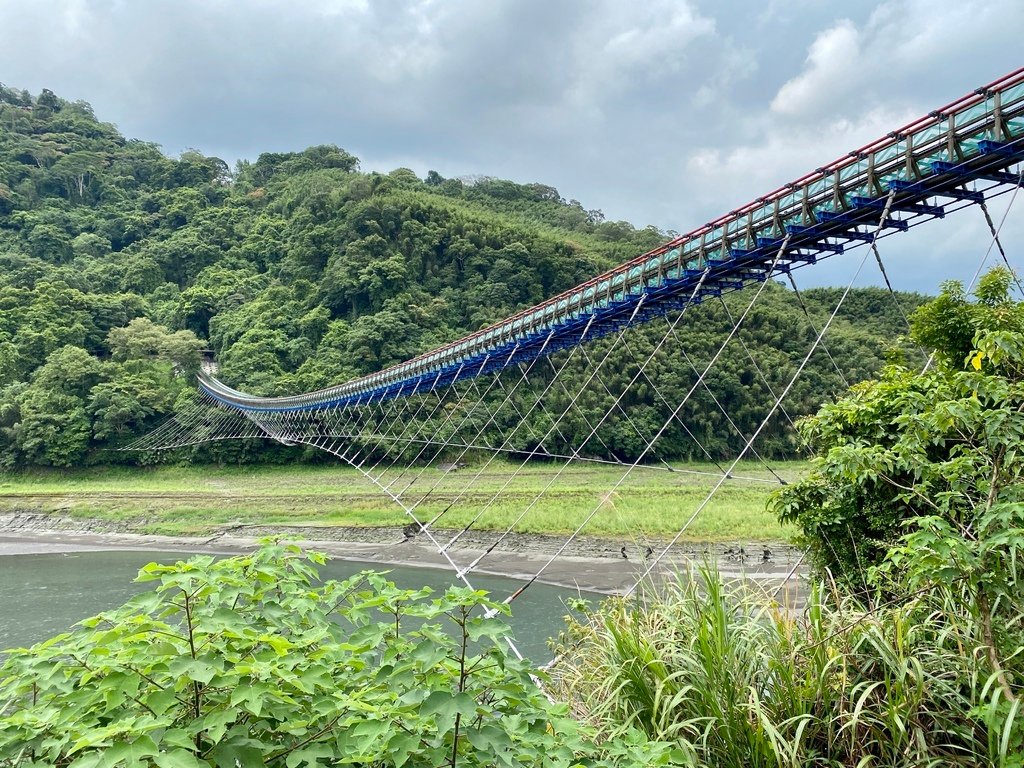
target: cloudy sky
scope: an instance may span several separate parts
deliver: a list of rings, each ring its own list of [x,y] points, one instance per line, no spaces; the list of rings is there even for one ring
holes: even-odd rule
[[[545,183],[614,219],[685,232],[1024,64],[1020,40],[1024,11],[1021,0],[645,0],[0,0],[0,82],[37,92],[44,86],[69,99],[84,99],[128,136],[157,142],[172,156],[190,147],[229,161],[321,143],[338,144],[361,158],[364,170],[436,170],[446,177],[481,174]],[[939,278],[969,276],[987,244],[983,218],[972,209],[885,243],[898,286],[933,291]],[[1024,255],[1024,193],[1004,228],[1009,251]],[[807,283],[843,281],[849,262],[836,259],[806,272]],[[992,205],[1000,218],[1008,197]]]

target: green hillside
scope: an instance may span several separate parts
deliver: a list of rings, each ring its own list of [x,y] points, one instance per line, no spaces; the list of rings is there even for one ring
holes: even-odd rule
[[[85,102],[66,102],[45,89],[39,96],[0,86],[0,467],[139,460],[107,451],[165,419],[191,385],[203,349],[214,355],[226,383],[257,394],[302,392],[376,370],[500,319],[663,241],[668,234],[609,220],[543,184],[521,184],[485,177],[462,181],[429,173],[424,180],[402,167],[387,174],[360,172],[357,158],[333,145],[272,154],[235,165],[191,151],[170,159],[154,144],[123,137],[113,125],[99,121]],[[856,293],[830,335],[830,348],[850,380],[877,372],[889,341],[902,331],[900,316],[884,292],[869,288]],[[771,285],[742,337],[767,377],[782,380],[813,332],[787,288]],[[741,429],[750,429],[763,409],[768,389],[741,346],[732,345],[709,381]],[[683,330],[695,362],[707,361],[729,324],[722,307],[707,306],[694,313]],[[840,384],[827,356],[818,355],[792,397],[791,414],[809,413]],[[697,397],[683,417],[717,455],[734,448],[735,439],[709,399]],[[677,355],[656,361],[667,400],[686,391],[690,380]],[[638,424],[658,423],[662,400],[648,388],[639,388],[628,403]],[[191,452],[192,460],[240,461],[257,453],[251,446],[220,445]],[[593,449],[627,457],[638,450],[636,435],[625,431]],[[767,436],[768,452],[788,453],[795,447],[788,426],[780,422]],[[671,436],[661,458],[700,456],[684,435]],[[824,317],[832,294],[828,290],[804,293],[811,313]],[[608,377],[629,375],[630,359],[621,352]],[[564,429],[566,440],[584,431],[585,413]],[[653,331],[638,333],[633,352],[651,347]],[[274,458],[300,458],[303,454],[275,447]],[[908,310],[923,298],[908,294],[901,299]]]

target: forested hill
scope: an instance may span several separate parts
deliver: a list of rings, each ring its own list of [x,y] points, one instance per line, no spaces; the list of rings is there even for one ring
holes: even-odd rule
[[[109,449],[161,421],[190,387],[203,348],[213,352],[225,382],[254,393],[296,392],[321,387],[400,361],[543,299],[665,240],[668,234],[610,221],[542,184],[521,184],[485,177],[465,181],[398,169],[387,174],[360,172],[356,157],[333,145],[289,153],[268,153],[232,168],[221,159],[190,151],[171,159],[152,143],[124,138],[113,125],[99,121],[88,104],[63,100],[45,89],[39,97],[0,85],[0,465],[9,467],[111,460]],[[834,331],[849,377],[861,378],[878,370],[887,341],[900,332],[899,318],[886,295],[870,288],[855,297]],[[785,288],[773,286],[762,309],[752,319],[746,343],[769,363],[793,341],[792,328],[804,322]],[[734,357],[722,368],[736,373],[718,382],[743,415],[761,394],[744,358]],[[817,360],[794,410],[809,412],[833,375]],[[710,308],[694,338],[698,347],[712,344],[723,324]],[[813,312],[824,312],[828,292],[807,291],[805,299]],[[722,426],[710,414],[694,413],[709,438]],[[221,459],[240,455],[235,448],[215,447],[197,455]],[[911,309],[922,297],[907,295],[903,305]],[[612,445],[624,456],[631,448]]]

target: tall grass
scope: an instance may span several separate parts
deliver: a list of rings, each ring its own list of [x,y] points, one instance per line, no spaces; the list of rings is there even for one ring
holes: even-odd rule
[[[134,531],[175,535],[209,535],[228,524],[273,525],[403,526],[409,521],[405,512],[356,470],[343,466],[287,466],[108,468],[0,473],[0,513],[30,510],[119,523]],[[674,472],[643,468],[633,472],[604,504],[607,491],[622,479],[620,466],[583,464],[569,466],[537,461],[520,470],[520,462],[497,460],[484,471],[482,463],[448,473],[436,468],[394,468],[382,475],[382,482],[402,488],[415,479],[406,501],[430,493],[418,510],[426,520],[447,510],[436,526],[459,530],[472,523],[474,529],[503,531],[513,524],[517,532],[563,536],[572,531],[600,504],[600,510],[586,525],[585,534],[599,536],[669,538],[676,533],[715,483],[713,465],[679,464]],[[690,541],[787,541],[797,531],[765,508],[772,484],[738,479],[727,483],[717,495],[714,506],[687,531]],[[789,480],[796,480],[808,467],[803,461],[775,464],[775,470]],[[763,468],[749,462],[736,469],[739,477],[770,478]]]
[[[1022,765],[1013,748],[1024,736],[1024,717],[995,684],[980,642],[981,629],[959,609],[952,595],[938,591],[917,595],[903,604],[872,609],[820,587],[813,589],[804,610],[797,617],[744,586],[729,586],[714,572],[705,568],[676,581],[662,591],[632,600],[610,600],[582,620],[572,620],[557,642],[560,662],[553,671],[556,693],[569,701],[577,716],[597,726],[608,736],[635,725],[656,739],[674,740],[694,764],[712,766],[859,766]]]

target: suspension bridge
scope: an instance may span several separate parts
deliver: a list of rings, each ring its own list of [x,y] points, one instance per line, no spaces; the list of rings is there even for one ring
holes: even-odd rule
[[[515,600],[605,514],[615,514],[615,500],[634,473],[664,468],[655,460],[661,441],[696,438],[680,416],[695,393],[704,393],[722,413],[740,447],[730,462],[714,462],[706,492],[682,514],[680,528],[671,539],[659,538],[637,570],[637,585],[657,567],[726,483],[782,481],[758,452],[758,442],[771,423],[787,416],[785,401],[814,354],[831,356],[827,334],[856,280],[877,268],[893,300],[898,302],[878,246],[882,240],[969,208],[979,209],[991,236],[978,246],[976,278],[991,258],[1010,265],[999,234],[1024,179],[1024,67],[719,218],[535,306],[401,364],[315,392],[262,398],[233,389],[204,372],[193,404],[128,448],[135,450],[165,450],[216,440],[265,438],[324,450],[357,470],[408,515],[412,532],[429,541],[460,582],[470,585],[470,575],[527,522],[573,462],[612,464],[618,474],[610,486],[587,493],[561,545],[536,560],[528,580],[505,600]],[[809,342],[784,371],[764,371],[743,344],[743,326],[770,283],[783,279],[803,308],[795,274],[823,259],[845,256],[852,276],[828,315],[816,321],[805,311]],[[711,375],[728,345],[741,345],[769,394],[757,429],[741,431],[711,387]],[[687,352],[686,333],[698,305],[716,302],[729,309],[721,297],[739,291],[742,298],[729,315],[730,329],[710,358],[697,360]],[[661,422],[638,424],[631,416],[628,394],[640,385],[656,393]],[[594,449],[609,429],[629,429],[639,447],[628,461]],[[689,379],[681,399],[670,401],[661,395],[656,377],[666,361]],[[539,482],[513,485],[538,458],[556,467]],[[498,456],[515,463],[503,482],[483,481]],[[456,468],[465,457],[487,455],[488,459],[453,473],[437,473],[438,461]],[[760,460],[767,471],[752,477],[736,473],[742,459]],[[579,419],[581,402],[600,403],[569,435],[566,422]],[[482,528],[486,542],[470,552],[458,544]],[[461,505],[471,509],[454,528],[446,520]],[[610,378],[609,365],[620,365],[625,351],[629,369]],[[1004,194],[1009,202],[1001,214],[989,205]],[[635,343],[641,325],[648,342]]]

